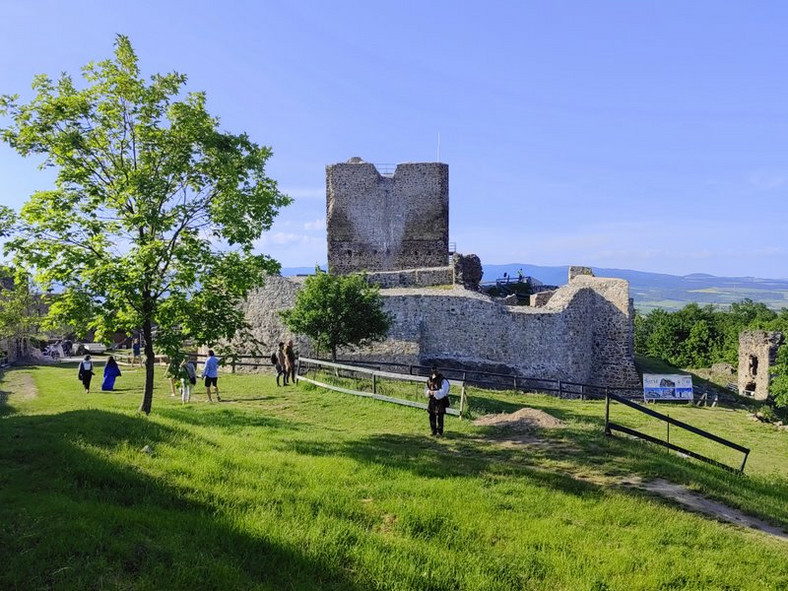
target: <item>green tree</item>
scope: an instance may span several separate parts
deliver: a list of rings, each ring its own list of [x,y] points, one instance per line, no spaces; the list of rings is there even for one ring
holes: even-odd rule
[[[285,325],[296,334],[303,334],[313,339],[318,350],[330,351],[332,360],[336,361],[337,347],[362,345],[369,342],[385,340],[392,322],[391,316],[383,310],[383,302],[377,285],[371,287],[364,276],[356,274],[344,276],[325,273],[316,267],[316,273],[306,279],[303,288],[297,293],[294,307],[280,313]]]
[[[237,304],[268,273],[277,273],[280,265],[268,256],[252,254],[253,242],[270,227],[279,209],[291,201],[264,172],[271,149],[256,145],[246,136],[219,131],[219,120],[206,113],[204,93],[183,94],[186,77],[177,73],[152,76],[149,82],[141,78],[137,58],[127,36],[116,37],[114,59],[88,64],[83,70],[86,87],[78,89],[66,73],[55,82],[42,74],[33,80],[35,96],[29,104],[19,104],[17,96],[0,96],[0,113],[13,121],[0,131],[3,139],[24,156],[39,154],[45,157],[43,165],[58,170],[54,189],[36,192],[21,210],[18,234],[7,244],[18,260],[36,271],[36,278],[43,287],[57,286],[63,290],[50,309],[55,318],[87,318],[87,326],[103,339],[116,330],[142,329],[146,358],[146,381],[140,411],[151,411],[154,367],[154,339],[159,352],[172,355],[186,338],[209,344],[232,337],[245,323]]]
[[[6,341],[9,346],[15,345],[23,352],[25,348],[23,342],[38,338],[42,318],[42,303],[40,295],[36,290],[29,275],[20,269],[13,269],[3,265],[0,269],[0,341]]]

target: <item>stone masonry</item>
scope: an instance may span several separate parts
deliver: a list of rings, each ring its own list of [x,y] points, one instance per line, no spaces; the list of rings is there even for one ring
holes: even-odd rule
[[[738,389],[741,394],[751,396],[756,399],[763,400],[768,399],[770,380],[770,368],[775,362],[779,348],[785,341],[784,336],[781,332],[758,330],[742,331],[739,336]]]
[[[630,387],[640,383],[634,365],[632,314],[627,281],[582,275],[553,292],[553,297],[542,307],[508,306],[479,292],[470,291],[458,285],[450,288],[394,288],[381,290],[385,309],[394,316],[395,322],[386,341],[355,350],[345,349],[337,352],[342,359],[378,360],[411,364],[461,365],[470,369],[510,371],[522,376],[613,386]],[[273,277],[250,298],[246,316],[256,328],[256,336],[268,344],[291,338],[275,311],[291,306],[302,279]],[[309,342],[303,340],[298,342],[301,355],[315,354]]]
[[[369,280],[379,284],[385,308],[395,319],[386,341],[365,347],[338,351],[339,358],[455,367],[512,372],[520,376],[616,387],[634,387],[640,383],[634,364],[634,311],[626,280],[594,277],[587,267],[570,267],[569,284],[533,297],[531,306],[508,305],[506,301],[492,298],[478,290],[483,268],[477,256],[456,254],[448,264],[448,165],[437,163],[400,164],[392,177],[381,176],[373,165],[355,158],[348,162],[327,166],[328,272],[340,274],[365,271]],[[293,337],[301,356],[315,355],[311,342],[288,333],[277,312],[291,307],[304,278],[269,277],[265,285],[250,296],[244,309],[257,338],[275,348],[276,343]]]
[[[341,274],[365,271],[395,271],[409,269],[447,267],[449,254],[448,235],[449,203],[448,196],[448,165],[441,163],[409,163],[397,165],[393,176],[382,176],[373,164],[366,163],[356,157],[347,162],[326,166],[328,271],[332,273]]]

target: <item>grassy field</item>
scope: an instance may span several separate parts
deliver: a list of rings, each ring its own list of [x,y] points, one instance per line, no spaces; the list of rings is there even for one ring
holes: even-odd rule
[[[687,511],[672,501],[621,484],[636,479],[665,478],[788,530],[788,432],[748,420],[744,411],[670,406],[658,410],[752,448],[745,478],[674,455],[655,446],[602,435],[604,403],[569,401],[510,392],[469,391],[472,416],[515,411],[527,405],[563,421],[564,427],[533,432],[520,444],[498,431],[449,416],[443,439],[430,439],[426,412],[300,385],[277,389],[272,375],[222,375],[222,404],[208,404],[199,386],[190,406],[170,397],[164,378],[157,379],[152,415],[138,416],[143,376],[141,370],[125,370],[116,392],[84,394],[73,366],[16,368],[5,372],[0,383],[0,589],[234,589],[549,590],[788,589],[788,542]],[[661,436],[664,426],[614,404],[611,419]],[[683,440],[671,429],[671,440],[735,465],[740,460],[706,441]]]

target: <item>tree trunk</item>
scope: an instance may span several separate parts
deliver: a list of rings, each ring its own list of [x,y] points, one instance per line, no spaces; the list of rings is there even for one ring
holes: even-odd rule
[[[144,396],[139,411],[149,415],[152,407],[152,398],[154,379],[155,360],[153,342],[151,314],[146,314],[143,323],[143,331],[145,358],[145,375]]]

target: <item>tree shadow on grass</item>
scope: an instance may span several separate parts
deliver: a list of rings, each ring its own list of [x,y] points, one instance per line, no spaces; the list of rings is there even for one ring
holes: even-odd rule
[[[442,479],[481,476],[495,471],[504,465],[508,471],[515,470],[523,477],[550,488],[574,495],[592,496],[605,494],[604,489],[591,483],[581,481],[559,472],[544,470],[534,465],[529,459],[526,451],[513,448],[507,449],[494,447],[480,448],[478,437],[456,433],[439,441],[424,436],[395,434],[379,434],[348,441],[327,442],[323,441],[292,441],[287,443],[287,448],[298,453],[313,456],[339,456],[351,458],[362,463],[371,464],[409,472],[419,477]]]
[[[244,412],[237,408],[222,408],[217,405],[216,412],[195,412],[191,409],[183,406],[163,408],[157,411],[158,415],[176,420],[185,424],[201,427],[206,427],[230,431],[252,428],[277,429],[281,430],[300,431],[308,428],[307,424],[291,420],[285,420],[256,413],[254,409],[246,408]]]
[[[194,492],[165,484],[162,478],[148,476],[146,465],[155,473],[156,456],[140,453],[139,460],[121,464],[104,455],[122,443],[132,449],[176,443],[191,434],[138,418],[93,409],[45,416],[14,416],[3,419],[0,435],[0,580],[1,588],[56,588],[95,589],[108,587],[178,589],[212,588],[315,589],[359,589],[363,588],[335,563],[312,557],[295,548],[244,533],[233,524],[233,515],[222,513],[220,498],[215,503],[195,500]]]

